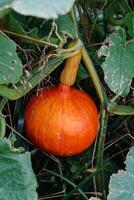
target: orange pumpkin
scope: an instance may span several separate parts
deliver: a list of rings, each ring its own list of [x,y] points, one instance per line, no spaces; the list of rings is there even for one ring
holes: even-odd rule
[[[95,104],[91,97],[84,92],[82,92],[68,84],[62,82],[66,82],[64,78],[66,75],[62,72],[60,79],[62,83],[52,88],[42,90],[30,100],[26,107],[24,115],[25,123],[25,129],[28,136],[33,142],[36,145],[43,150],[47,152],[51,153],[55,155],[66,156],[76,155],[76,154],[80,153],[89,147],[93,142],[96,136],[98,129],[99,120],[98,119],[98,112]],[[75,55],[75,65],[78,65],[78,60]],[[66,66],[72,61],[68,59]],[[73,62],[74,62],[74,58],[70,58]],[[63,71],[65,71],[66,67],[65,68]],[[80,62],[80,55],[79,60]]]

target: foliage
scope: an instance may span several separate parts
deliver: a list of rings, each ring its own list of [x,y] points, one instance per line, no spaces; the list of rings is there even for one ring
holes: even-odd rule
[[[7,10],[8,9],[12,9],[21,14],[30,16],[29,15],[38,17],[43,18],[56,18],[59,16],[57,15],[62,15],[69,11],[72,6],[74,2],[74,0],[68,0],[64,1],[60,0],[59,1],[49,0],[49,2],[46,0],[37,0],[39,1],[33,0],[34,1],[26,0],[17,0],[19,1],[11,0],[7,0],[9,1],[2,0],[1,3],[1,8],[0,15],[3,16],[4,16]]]
[[[133,54],[134,42],[132,39],[128,41],[126,41],[126,34],[124,29],[122,28],[116,28],[116,32],[111,34],[108,39],[108,47],[107,45],[103,45],[100,49],[98,53],[99,53],[99,56],[105,56],[105,62],[103,62],[102,67],[105,72],[105,80],[108,85],[112,91],[120,96],[127,96],[130,90],[131,83],[134,76],[134,69],[133,62],[134,64]]]
[[[134,171],[133,167],[134,161],[134,147],[132,147],[129,152],[127,156],[127,158],[125,162],[126,166],[126,171],[121,170],[116,174],[112,175],[110,180],[109,191],[108,200],[122,200],[133,199],[134,194],[133,191],[133,184],[134,182],[133,177]]]
[[[37,199],[37,195],[36,190],[37,184],[35,176],[32,169],[30,158],[30,153],[28,152],[23,153],[22,154],[21,149],[15,149],[12,145],[9,139],[4,138],[0,140],[0,182],[1,192],[0,190],[1,199],[5,200],[10,199],[24,199],[28,200],[32,199],[35,200]]]
[[[121,170],[117,172],[119,173],[117,174],[113,174],[110,179],[109,190],[108,200],[132,200],[134,195],[133,190],[133,182],[134,184],[133,176],[134,172],[133,167],[134,163],[134,147],[132,147],[129,152],[126,159],[125,164],[126,162],[126,171]],[[99,198],[93,198],[92,196],[91,200],[96,200]]]
[[[22,65],[21,61],[18,57],[17,53],[16,52],[16,44],[5,35],[1,33],[0,36],[0,46],[1,50],[0,55],[0,63],[1,67],[0,80],[0,84],[5,84],[14,83],[18,82],[20,78],[22,75]],[[14,73],[16,73],[15,77],[14,74]]]
[[[31,1],[29,0],[1,0],[0,3],[0,108],[0,152],[1,156],[0,160],[1,184],[0,197],[4,199],[17,199],[37,199],[39,195],[39,200],[48,199],[60,199],[64,200],[71,199],[93,199],[96,197],[100,199],[114,198],[112,190],[117,188],[121,177],[125,177],[124,184],[127,180],[128,192],[132,185],[132,177],[127,178],[132,171],[128,173],[130,167],[126,172],[120,171],[118,175],[113,175],[110,181],[110,176],[117,171],[125,169],[125,164],[126,156],[129,149],[133,144],[133,138],[134,134],[133,127],[134,121],[133,117],[134,111],[134,70],[133,63],[134,32],[133,28],[134,10],[134,2],[130,0],[115,1],[117,0],[63,0],[48,0]],[[91,95],[96,102],[100,115],[100,128],[98,136],[93,146],[82,153],[74,157],[56,157],[38,149],[29,141],[25,133],[23,112],[26,104],[33,94],[45,87],[51,87],[59,82],[59,75],[64,65],[64,60],[69,57],[75,54],[81,47],[82,57],[75,86]],[[130,164],[132,149],[127,158],[128,166],[132,165]],[[130,199],[133,192],[129,191]],[[37,184],[36,178],[38,182],[37,193],[36,190]],[[24,147],[23,151],[18,147]],[[70,42],[72,47],[68,48]],[[109,180],[110,182],[110,190],[109,189]]]

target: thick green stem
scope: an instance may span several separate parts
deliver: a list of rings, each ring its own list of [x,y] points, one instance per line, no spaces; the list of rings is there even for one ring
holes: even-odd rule
[[[1,110],[0,113],[0,139],[2,139],[4,137],[5,133],[6,126],[5,125],[5,120],[4,115],[3,117]]]
[[[104,148],[105,139],[107,126],[107,113],[105,109],[103,108],[105,107],[101,107],[100,116],[100,128],[98,145],[97,154],[97,170],[101,171],[99,172],[101,173],[97,176],[98,182],[100,183],[99,186],[98,190],[103,192],[103,199],[106,199],[105,194],[106,196],[105,192],[104,187],[105,189],[104,180],[104,176],[103,172],[104,168],[104,164],[103,160],[104,160],[103,156]]]
[[[103,89],[101,85],[101,83],[96,71],[92,62],[84,46],[82,49],[82,55],[83,61],[89,73],[94,85],[100,101],[101,105],[104,105],[102,106],[107,107],[107,98]]]
[[[117,115],[134,115],[134,107],[125,105],[119,105],[115,103],[111,103],[110,105],[109,103],[108,110],[109,112]]]
[[[99,98],[100,100],[101,107],[100,108],[100,131],[98,144],[97,153],[97,170],[101,171],[100,172],[96,177],[98,180],[99,185],[98,188],[103,194],[103,199],[105,199],[105,193],[104,180],[104,176],[103,172],[104,168],[103,157],[105,139],[106,131],[107,119],[106,112],[108,104],[108,101],[102,86],[101,87],[101,83],[96,71],[90,58],[85,48],[83,46],[82,53],[83,60],[86,66],[96,90]]]

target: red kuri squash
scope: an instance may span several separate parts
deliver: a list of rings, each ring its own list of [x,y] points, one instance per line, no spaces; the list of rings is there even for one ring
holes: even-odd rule
[[[29,139],[33,141],[33,143],[43,150],[47,152],[51,153],[55,155],[66,156],[76,155],[76,154],[80,153],[89,147],[93,142],[97,134],[98,130],[99,121],[98,116],[98,112],[95,104],[91,97],[84,92],[79,91],[79,90],[72,87],[75,81],[79,63],[81,58],[81,51],[79,54],[67,59],[65,67],[61,74],[60,79],[61,83],[54,87],[48,89],[44,89],[32,98],[28,103],[26,107],[24,115],[25,125],[25,129]]]

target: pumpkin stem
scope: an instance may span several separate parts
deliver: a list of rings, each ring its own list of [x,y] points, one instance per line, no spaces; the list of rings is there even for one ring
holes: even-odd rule
[[[70,86],[74,85],[74,82],[75,84],[78,69],[81,58],[81,50],[78,52],[79,53],[67,59],[66,62],[65,66],[63,70],[60,75],[60,79],[61,83],[65,84],[66,85]]]

